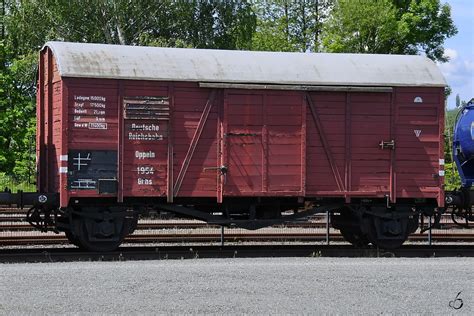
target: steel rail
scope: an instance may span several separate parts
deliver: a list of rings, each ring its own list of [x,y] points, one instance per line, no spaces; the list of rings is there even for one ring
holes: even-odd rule
[[[204,233],[181,233],[172,233],[150,234],[141,233],[133,234],[125,238],[125,243],[145,243],[162,242],[166,243],[187,242],[219,242],[221,237],[220,233],[216,232]],[[271,241],[275,242],[288,241],[324,241],[326,237],[325,233],[304,232],[298,233],[248,233],[231,233],[225,234],[225,241],[230,242],[254,242]],[[57,235],[19,236],[4,236],[0,237],[0,246],[31,245],[64,244],[69,243],[66,237],[62,233]],[[432,235],[433,241],[442,242],[455,242],[470,243],[474,242],[474,234],[459,233],[455,234]],[[415,234],[409,237],[408,241],[415,242],[422,242],[427,240],[427,235]],[[338,233],[332,233],[330,236],[332,242],[339,242],[344,241],[343,237]]]
[[[204,222],[181,221],[165,220],[144,220],[138,222],[138,229],[195,229],[216,228],[220,228],[220,225],[207,224]],[[36,231],[36,229],[26,222],[24,218],[13,218],[9,219],[0,217],[0,231]],[[296,222],[270,226],[273,228],[305,228],[322,229],[326,228],[326,223],[323,221],[308,221],[306,222]],[[437,228],[437,230],[442,229],[461,229],[456,223],[442,223],[441,228]]]

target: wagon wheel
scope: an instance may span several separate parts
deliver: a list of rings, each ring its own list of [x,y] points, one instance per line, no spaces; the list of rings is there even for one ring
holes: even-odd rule
[[[69,230],[65,230],[65,234],[70,243],[80,248],[84,248],[83,247],[80,243],[78,238]]]
[[[106,252],[116,250],[120,245],[123,241],[124,237],[122,231],[118,232],[114,231],[109,235],[105,235],[100,233],[94,233],[94,226],[102,225],[104,224],[108,226],[113,224],[113,223],[101,221],[95,221],[81,217],[74,220],[75,230],[77,233],[77,238],[78,246],[87,250],[91,251],[102,252]]]
[[[368,245],[369,241],[366,235],[362,231],[360,227],[360,221],[357,215],[352,212],[349,208],[344,208],[340,211],[340,215],[332,217],[333,227],[339,229],[341,234],[346,241],[350,243],[356,247],[364,247]]]
[[[374,245],[380,248],[385,249],[396,249],[402,246],[407,239],[409,234],[408,219],[385,219],[374,216],[369,216],[365,222],[367,225],[366,227],[368,240]]]
[[[366,247],[369,243],[369,241],[367,237],[362,233],[360,229],[342,228],[341,227],[340,232],[341,234],[346,241],[357,247]]]
[[[136,225],[137,218],[126,218],[113,213],[108,209],[90,208],[78,216],[73,217],[72,221],[73,233],[70,240],[81,248],[91,251],[104,252],[116,250],[124,240],[125,236],[131,233]]]

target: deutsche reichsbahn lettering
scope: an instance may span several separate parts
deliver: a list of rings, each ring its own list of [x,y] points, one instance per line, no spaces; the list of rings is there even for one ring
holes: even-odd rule
[[[132,130],[137,131],[160,131],[160,127],[159,125],[151,124],[140,124],[132,123],[130,127]]]
[[[129,140],[138,141],[157,141],[165,139],[163,138],[165,137],[161,134],[155,133],[145,133],[129,132],[128,134],[128,138]]]

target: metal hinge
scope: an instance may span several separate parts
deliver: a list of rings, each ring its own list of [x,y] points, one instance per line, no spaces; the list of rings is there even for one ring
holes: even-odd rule
[[[395,140],[387,141],[383,141],[383,140],[379,143],[379,147],[382,149],[393,149],[391,150],[395,149]]]

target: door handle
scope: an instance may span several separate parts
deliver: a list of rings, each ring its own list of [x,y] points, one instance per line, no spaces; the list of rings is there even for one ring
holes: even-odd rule
[[[234,133],[228,132],[230,133],[226,133],[223,135],[227,137],[234,136],[238,136],[242,137],[249,136],[259,136],[259,134],[255,133]]]
[[[393,149],[391,150],[395,149],[395,140],[387,141],[383,141],[383,140],[379,143],[379,147],[382,149]]]
[[[203,171],[215,170],[219,170],[223,175],[227,173],[228,169],[227,166],[223,165],[222,166],[216,167],[207,167],[203,168]]]

